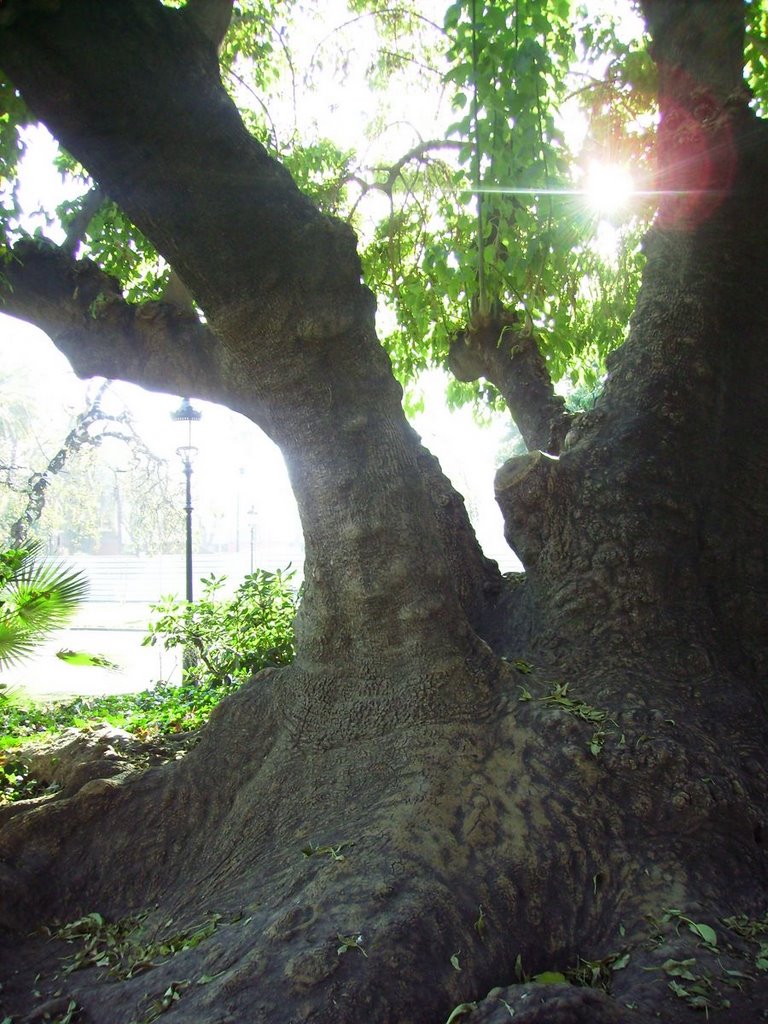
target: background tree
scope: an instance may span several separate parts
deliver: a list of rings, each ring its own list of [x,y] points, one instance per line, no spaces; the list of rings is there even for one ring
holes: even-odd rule
[[[766,421],[765,301],[749,284],[767,268],[766,131],[744,82],[745,20],[759,21],[760,8],[737,0],[644,2],[658,77],[658,214],[644,242],[646,265],[627,340],[608,360],[608,381],[594,408],[563,427],[525,279],[498,272],[517,258],[505,240],[542,227],[517,211],[467,218],[462,274],[468,348],[493,355],[513,331],[509,356],[532,385],[509,405],[529,423],[530,451],[502,467],[495,482],[510,541],[524,560],[525,576],[504,580],[478,549],[459,498],[407,424],[389,359],[376,340],[373,301],[349,225],[322,212],[251,133],[222,85],[217,50],[229,3],[195,0],[176,9],[150,0],[15,1],[0,17],[0,64],[20,95],[103,190],[130,250],[148,252],[139,231],[179,277],[206,321],[182,304],[128,292],[98,257],[35,239],[13,240],[3,294],[6,309],[43,327],[83,376],[98,374],[225,402],[261,425],[284,451],[302,518],[307,554],[294,664],[262,674],[222,705],[198,744],[183,760],[117,783],[93,783],[29,812],[21,803],[2,813],[3,921],[22,935],[46,915],[81,919],[61,934],[98,950],[106,914],[141,947],[151,934],[198,936],[178,957],[120,968],[116,985],[93,970],[69,977],[62,1009],[121,1024],[164,1011],[180,1020],[475,1021],[686,1021],[703,1010],[731,1022],[753,1019],[765,1007],[765,853],[766,465],[759,445]],[[527,62],[536,83],[549,57],[543,42],[565,46],[565,5],[545,4],[546,28],[529,5],[503,9],[505,22],[472,1],[445,16],[449,46],[474,44],[475,60],[453,75],[473,88],[467,160],[481,161],[507,127],[483,116],[478,40],[485,26],[503,35],[488,73],[505,60],[521,90]],[[7,950],[10,1009],[29,1009],[25,980],[52,994],[62,988],[47,976],[56,950],[33,939]],[[273,26],[268,8],[242,3],[234,26],[260,25],[249,50],[266,80]],[[750,33],[750,73],[762,51]],[[498,273],[493,294],[480,284]]]
[[[45,396],[37,394],[31,382],[16,375],[5,377],[2,391],[9,397],[0,412],[0,467],[4,476],[0,494],[0,519],[11,543],[20,547],[32,536],[63,545],[70,550],[88,550],[101,544],[107,510],[110,514],[110,527],[120,518],[133,551],[152,553],[167,550],[178,534],[179,497],[171,492],[167,462],[154,454],[138,434],[129,410],[109,397],[109,382],[103,381],[84,396],[85,407],[75,414],[52,415]],[[117,472],[109,468],[116,450],[125,451],[122,488],[117,481]]]

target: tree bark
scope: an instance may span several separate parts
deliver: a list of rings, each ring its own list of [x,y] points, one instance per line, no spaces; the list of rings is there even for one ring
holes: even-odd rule
[[[766,269],[765,132],[722,72],[707,87],[718,98],[717,117],[670,78],[684,111],[669,126],[676,152],[692,127],[717,185],[664,207],[649,240],[645,279],[629,340],[614,358],[604,400],[575,424],[559,459],[535,451],[502,470],[497,483],[510,537],[526,563],[527,579],[489,601],[510,616],[492,651],[476,634],[497,578],[482,560],[459,505],[401,415],[399,391],[373,333],[373,299],[362,285],[351,232],[318,214],[244,130],[218,81],[210,42],[183,13],[144,0],[70,0],[51,11],[23,9],[0,30],[0,62],[36,111],[170,261],[207,315],[212,376],[228,403],[264,426],[285,452],[306,532],[307,582],[295,665],[263,674],[219,707],[198,743],[181,761],[118,776],[96,769],[91,781],[32,804],[0,809],[0,915],[17,936],[43,921],[100,913],[114,920],[134,914],[138,968],[109,976],[98,966],[54,979],[65,944],[21,939],[5,949],[8,1013],[33,1012],[31,989],[76,1002],[92,1020],[127,1024],[164,1010],[169,1022],[445,1022],[459,1004],[470,1021],[572,1022],[683,1022],[704,1005],[728,1024],[758,1019],[768,987],[754,957],[766,882],[766,708],[759,671],[765,659],[766,468],[759,444],[764,418],[766,305],[743,284]],[[694,1],[648,7],[658,59],[687,50],[686,31],[711,32],[737,8],[723,0],[708,21]],[[586,961],[612,992],[522,982],[545,971],[584,971]],[[184,950],[171,939],[216,912],[215,928]],[[131,373],[140,379],[139,338],[117,340]],[[180,357],[194,374],[194,346],[181,342]],[[82,329],[65,341],[74,352],[89,342]],[[748,594],[735,593],[732,573],[744,573]],[[171,362],[173,329],[160,348]],[[91,367],[111,353],[95,345]]]

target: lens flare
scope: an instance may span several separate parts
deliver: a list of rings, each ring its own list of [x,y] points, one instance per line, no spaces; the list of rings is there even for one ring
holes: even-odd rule
[[[635,191],[633,179],[627,168],[619,165],[593,162],[590,166],[585,183],[585,192],[588,202],[596,211],[604,213],[613,213],[625,206]]]

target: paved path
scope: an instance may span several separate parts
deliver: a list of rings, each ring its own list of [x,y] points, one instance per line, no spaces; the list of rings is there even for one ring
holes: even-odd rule
[[[97,695],[139,691],[149,687],[160,678],[178,681],[180,674],[180,653],[163,651],[161,647],[142,647],[141,642],[145,635],[149,612],[145,605],[87,603],[81,610],[71,627],[60,631],[31,658],[15,666],[0,671],[0,682],[36,700],[64,699],[73,696]],[[64,648],[103,655],[119,666],[116,670],[70,665],[55,657],[56,652]]]

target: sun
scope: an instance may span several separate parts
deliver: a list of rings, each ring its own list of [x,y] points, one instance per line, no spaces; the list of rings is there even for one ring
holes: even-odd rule
[[[587,172],[585,183],[585,194],[590,206],[600,213],[613,213],[626,206],[635,189],[631,173],[626,167],[619,165],[592,161]]]

